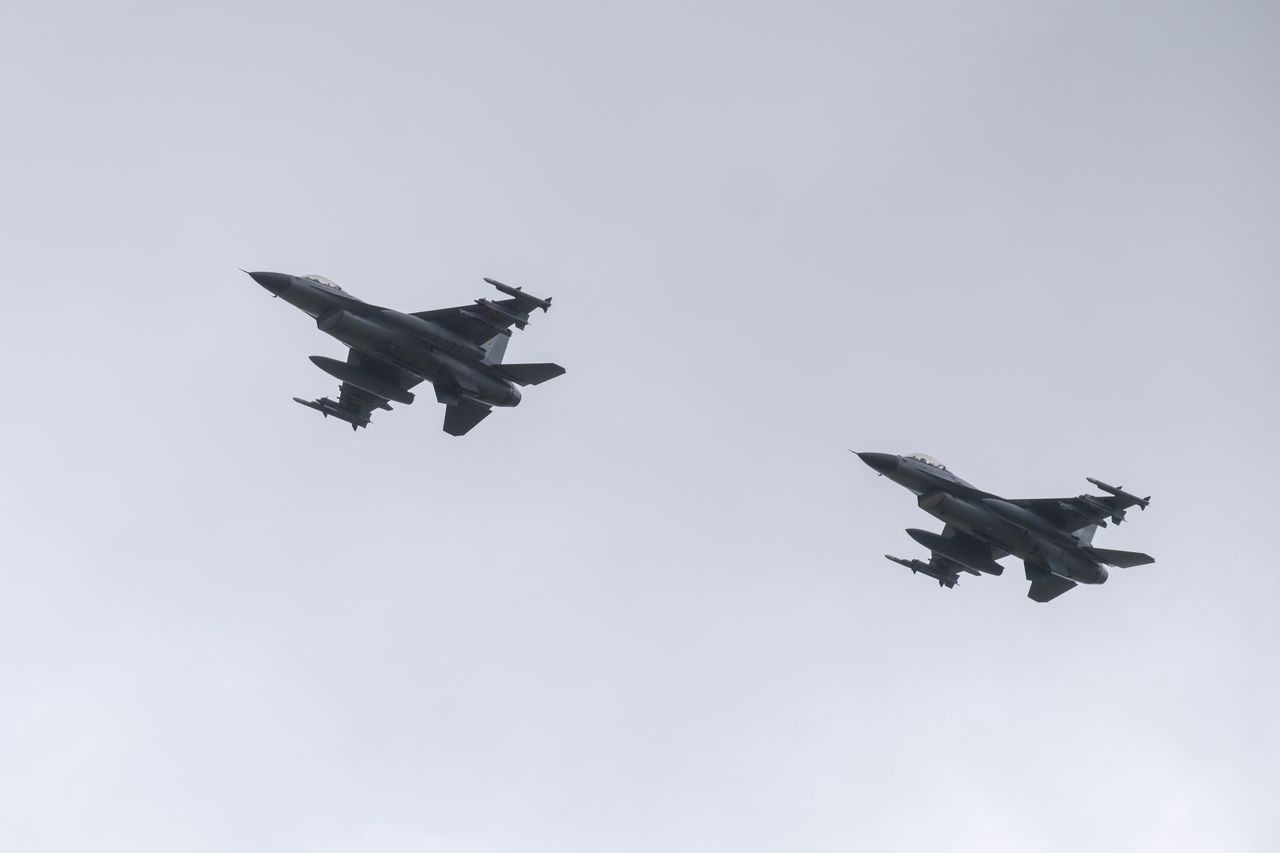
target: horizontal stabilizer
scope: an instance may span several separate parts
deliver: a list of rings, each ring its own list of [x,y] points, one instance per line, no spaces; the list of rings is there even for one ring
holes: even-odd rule
[[[532,385],[537,385],[564,374],[566,370],[562,366],[551,363],[530,363],[526,364],[501,364],[497,369],[508,378],[521,386]]]
[[[464,399],[459,404],[446,406],[446,411],[443,428],[446,433],[456,436],[464,435],[491,413],[492,409],[487,406]]]
[[[1037,578],[1031,582],[1029,590],[1028,597],[1034,601],[1041,603],[1047,602],[1074,588],[1077,584],[1070,580],[1051,573]]]
[[[1126,568],[1155,563],[1154,558],[1144,553],[1100,548],[1089,548],[1088,553],[1097,560],[1111,566]]]

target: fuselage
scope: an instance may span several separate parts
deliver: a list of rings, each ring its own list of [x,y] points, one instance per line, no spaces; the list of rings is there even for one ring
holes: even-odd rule
[[[898,456],[890,454],[864,453],[859,456],[876,471],[914,493],[920,508],[947,524],[1002,551],[1031,563],[1047,567],[1053,573],[1079,583],[1099,584],[1107,581],[1108,571],[1083,550],[1085,544],[1068,531],[1056,527],[1032,512],[965,482],[937,463],[920,456]]]
[[[416,316],[369,304],[347,293],[333,283],[319,277],[302,277],[276,273],[255,273],[255,280],[274,294],[315,319],[318,328],[352,349],[392,364],[418,377],[485,405],[510,407],[519,404],[521,397],[519,389],[484,361],[485,351],[442,325]]]

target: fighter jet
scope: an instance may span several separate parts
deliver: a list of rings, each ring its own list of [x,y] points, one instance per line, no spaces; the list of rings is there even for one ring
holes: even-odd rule
[[[1147,508],[1151,497],[1140,498],[1091,477],[1087,480],[1107,495],[1103,496],[1085,494],[1070,498],[1008,499],[977,489],[925,454],[899,455],[870,452],[857,454],[868,466],[919,496],[917,505],[946,524],[940,534],[918,529],[906,529],[909,536],[932,552],[929,562],[885,556],[892,561],[937,580],[940,586],[955,587],[960,573],[1001,575],[1004,567],[996,561],[1011,555],[1023,560],[1027,579],[1031,582],[1028,597],[1037,602],[1047,602],[1081,584],[1103,584],[1109,576],[1105,566],[1132,567],[1155,562],[1148,554],[1093,547],[1092,541],[1097,528],[1122,522],[1129,507]]]
[[[432,382],[437,400],[446,406],[443,431],[456,437],[465,434],[491,413],[493,406],[510,407],[518,405],[522,394],[516,386],[536,385],[564,374],[565,368],[552,363],[502,364],[513,326],[524,330],[534,309],[548,310],[551,302],[489,278],[484,280],[510,298],[495,300],[480,298],[471,305],[406,314],[367,303],[349,294],[329,279],[316,275],[297,276],[273,272],[249,272],[257,284],[316,319],[317,327],[349,347],[346,361],[312,355],[313,364],[341,381],[339,398],[294,401],[350,424],[353,430],[368,426],[374,409],[391,410],[390,401],[408,405],[415,399],[410,389],[424,381]]]

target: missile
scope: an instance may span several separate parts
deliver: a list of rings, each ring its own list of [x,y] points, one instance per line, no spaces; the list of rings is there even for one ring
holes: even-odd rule
[[[519,287],[513,287],[493,279],[485,277],[484,281],[493,286],[500,291],[520,300],[527,302],[537,307],[542,309],[545,313],[549,308],[551,304],[551,298],[542,299],[526,293]]]
[[[885,557],[889,560],[910,569],[915,573],[919,572],[938,581],[940,586],[954,587],[959,580],[955,571],[946,572],[943,568],[946,564],[936,568],[920,560],[907,560],[886,554]]]
[[[1057,505],[1062,511],[1082,518],[1101,527],[1107,527],[1107,521],[1093,516],[1083,510],[1070,500],[1059,500]],[[1105,516],[1111,513],[1110,509],[1095,503],[1086,501],[1080,501],[1088,507]]]
[[[1076,500],[1098,513],[1109,518],[1114,523],[1118,525],[1125,521],[1125,509],[1116,509],[1105,504],[1097,497],[1085,494],[1077,496]],[[1063,505],[1065,509],[1083,515],[1078,509],[1073,509],[1070,503]],[[1104,520],[1096,519],[1098,526],[1106,527],[1108,523]]]
[[[353,430],[363,427],[367,427],[369,423],[369,418],[351,410],[340,407],[338,403],[328,398],[323,398],[313,401],[308,401],[294,396],[293,400],[298,403],[320,412],[327,418],[331,415],[352,425]]]
[[[1117,497],[1131,501],[1143,510],[1148,506],[1151,497],[1140,498],[1124,491],[1122,487],[1115,487],[1094,478],[1086,477],[1087,481],[1100,489],[1109,493]]]
[[[937,554],[949,559],[971,574],[985,573],[995,575],[1002,574],[1004,567],[991,558],[989,549],[983,548],[987,553],[979,553],[977,549],[967,546],[966,542],[920,529],[907,529],[906,531],[915,541]]]
[[[481,312],[474,311],[468,308],[463,308],[460,313],[464,316],[479,323],[495,330],[495,334],[501,334],[510,337],[511,333],[505,324],[498,322]]]
[[[380,398],[406,404],[413,403],[414,394],[383,378],[369,373],[345,362],[321,356],[313,356],[309,359],[318,367],[338,379]]]
[[[488,299],[481,298],[473,301],[487,312],[500,319],[505,320],[523,330],[528,324],[526,319],[505,309]]]

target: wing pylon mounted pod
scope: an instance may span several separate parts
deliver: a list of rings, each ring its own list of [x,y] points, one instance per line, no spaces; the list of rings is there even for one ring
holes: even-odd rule
[[[513,325],[522,330],[527,329],[528,321],[521,316],[508,311],[503,307],[488,299],[480,298],[473,301],[483,310],[489,313],[499,321],[504,321]]]
[[[322,398],[312,401],[308,401],[294,396],[293,401],[322,413],[326,418],[331,416],[351,424],[353,430],[369,426],[370,418],[362,413],[345,408],[335,401],[329,398]],[[390,411],[390,406],[384,404],[379,407]]]
[[[910,569],[915,573],[922,573],[938,581],[939,585],[952,588],[958,583],[958,572],[949,561],[944,558],[940,565],[936,567],[917,559],[908,560],[885,554],[886,559]]]

